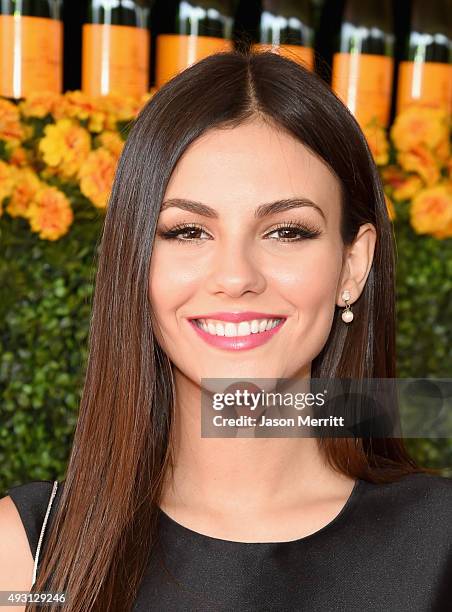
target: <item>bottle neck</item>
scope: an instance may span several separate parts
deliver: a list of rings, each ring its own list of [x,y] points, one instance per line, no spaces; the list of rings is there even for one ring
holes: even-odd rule
[[[447,12],[445,2],[426,2],[417,0],[413,0],[411,15],[411,26],[405,50],[405,58],[409,61],[419,61],[449,63],[452,59],[452,41],[448,27],[448,23]]]
[[[0,0],[0,14],[4,15],[29,16],[47,18],[60,20],[62,11],[62,0]]]
[[[89,0],[88,3],[85,22],[93,24],[114,25],[122,25],[143,28],[148,28],[150,10],[147,3],[139,2],[125,2],[122,0]]]
[[[348,0],[345,5],[336,50],[342,53],[359,53],[390,56],[394,56],[394,39],[392,19],[389,4],[385,0],[381,2],[356,0]],[[377,10],[377,5],[381,6]]]
[[[312,10],[309,1],[294,2],[293,0],[263,0],[259,26],[258,41],[264,44],[282,45],[285,44],[300,45],[310,47],[314,46],[314,31]]]

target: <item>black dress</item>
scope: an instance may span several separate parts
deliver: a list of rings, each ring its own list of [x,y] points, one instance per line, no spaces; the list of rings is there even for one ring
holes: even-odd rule
[[[313,534],[293,541],[277,543],[250,543],[229,541],[198,533],[176,522],[160,510],[159,533],[165,563],[151,560],[142,582],[132,612],[156,611],[161,612],[277,612],[301,611],[309,612],[452,612],[452,480],[444,477],[413,473],[394,483],[377,485],[358,479],[346,505],[331,522]],[[20,513],[34,559],[52,488],[51,481],[34,481],[8,489]],[[51,508],[45,533],[47,538],[64,482],[59,486]]]

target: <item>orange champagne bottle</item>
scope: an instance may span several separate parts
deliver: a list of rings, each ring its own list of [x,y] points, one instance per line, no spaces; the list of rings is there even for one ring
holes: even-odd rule
[[[362,128],[373,122],[388,128],[390,116],[394,66],[394,38],[390,0],[346,0],[332,64],[332,88],[352,112]]]
[[[61,18],[62,0],[1,0],[0,5],[0,95],[14,99],[24,98],[32,92],[47,91],[61,94],[63,79],[63,28]]]
[[[397,113],[414,104],[432,107],[442,108],[450,114],[452,110],[452,40],[450,30],[450,16],[447,11],[446,0],[413,0],[412,5],[410,31],[406,43],[403,61],[399,65],[397,97]]]
[[[253,51],[268,50],[278,53],[302,64],[310,70],[314,70],[314,16],[310,0],[262,0],[257,31],[257,41],[251,45]]]
[[[115,94],[139,97],[146,93],[149,89],[150,39],[149,20],[150,8],[147,0],[88,0],[87,13],[82,32],[82,91],[91,96],[99,96]]]
[[[155,81],[156,88],[160,87],[183,70],[201,59],[217,52],[233,50],[234,4],[233,0],[193,0],[189,2],[174,0],[163,0],[156,3],[155,10],[158,32],[156,36]]]

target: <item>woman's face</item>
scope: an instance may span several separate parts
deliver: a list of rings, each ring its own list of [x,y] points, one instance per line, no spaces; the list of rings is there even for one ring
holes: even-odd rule
[[[193,143],[184,153],[171,176],[160,213],[151,263],[149,294],[157,324],[154,328],[159,342],[179,372],[200,385],[200,378],[231,378],[238,376],[273,378],[310,377],[311,361],[319,354],[329,335],[336,304],[344,306],[340,291],[349,288],[354,302],[367,274],[366,248],[357,249],[356,266],[348,267],[339,230],[340,216],[340,184],[326,166],[298,141],[268,125],[257,120],[233,129],[210,131]],[[279,209],[265,210],[264,205],[291,199],[305,201],[303,206],[281,204]],[[239,320],[249,312],[250,321],[238,325],[224,320],[231,313],[240,313]],[[192,317],[208,320],[207,331],[195,327]],[[272,331],[259,331],[270,327],[269,319],[283,319]],[[175,200],[197,202],[180,209]],[[178,230],[179,223],[190,226]]]

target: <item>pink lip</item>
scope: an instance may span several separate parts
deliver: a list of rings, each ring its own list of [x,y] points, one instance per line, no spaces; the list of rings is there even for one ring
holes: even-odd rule
[[[202,339],[208,344],[218,348],[229,350],[244,350],[251,349],[266,343],[274,335],[280,330],[286,320],[284,318],[280,323],[270,330],[258,333],[253,333],[247,336],[235,336],[231,337],[211,335],[203,330],[202,328],[198,327],[194,320],[189,320],[189,323]],[[268,318],[282,318],[277,316],[267,317]],[[264,316],[256,317],[251,318],[265,318]],[[219,318],[209,316],[207,318]]]
[[[190,317],[189,320],[198,319],[210,319],[221,320],[229,322],[238,323],[255,319],[286,319],[285,315],[270,313],[266,313],[250,311],[245,311],[243,312],[215,312],[206,314],[202,314]]]

